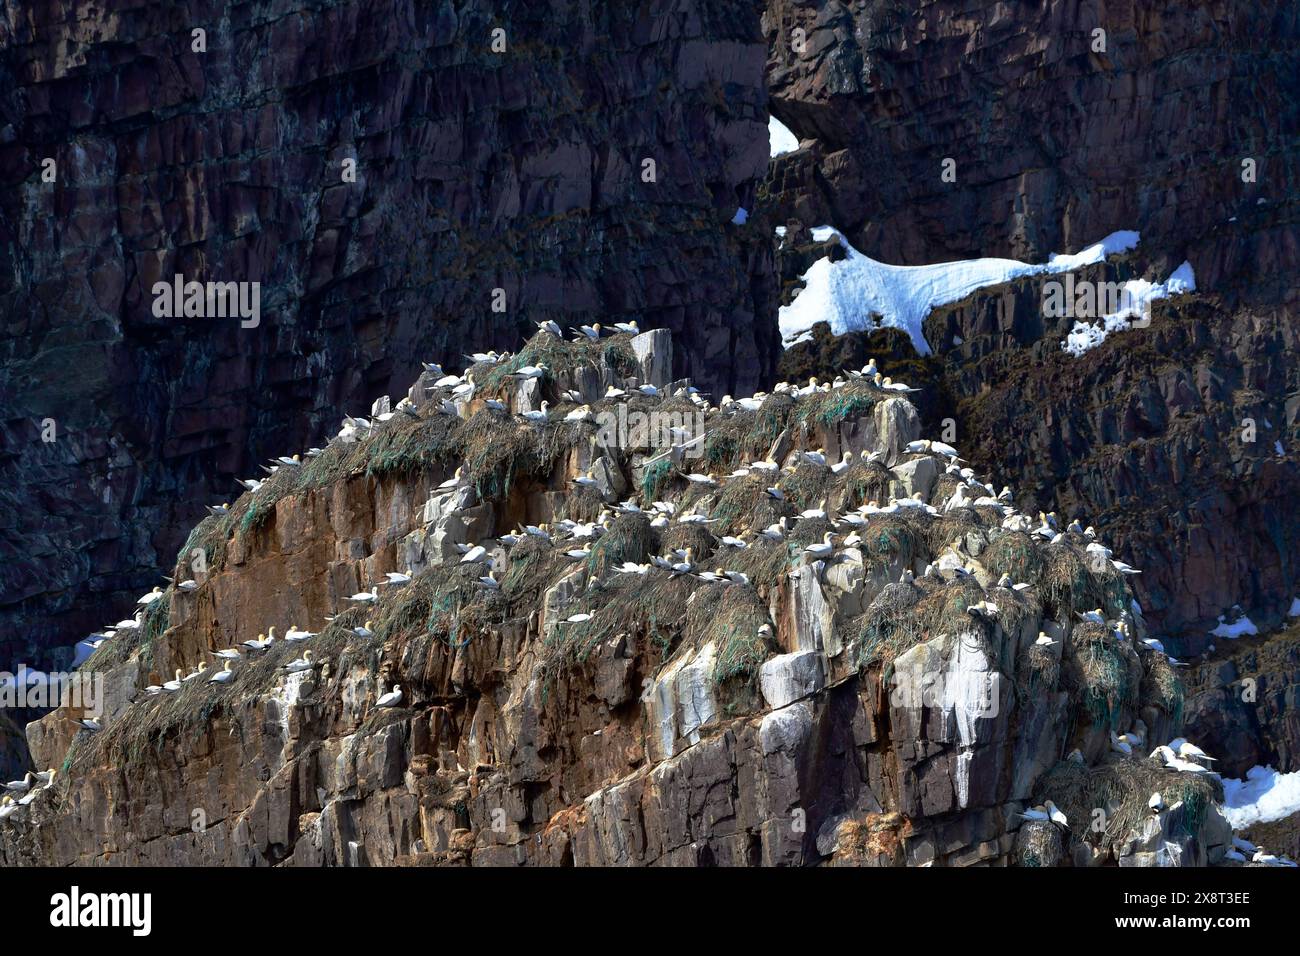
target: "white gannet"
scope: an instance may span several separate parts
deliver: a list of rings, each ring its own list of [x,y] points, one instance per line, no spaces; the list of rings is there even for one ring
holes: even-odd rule
[[[268,637],[260,632],[256,639],[252,639],[241,642],[240,646],[250,651],[264,651],[274,642],[273,629],[272,630],[272,635]]]
[[[1217,758],[1212,757],[1207,754],[1200,748],[1183,739],[1176,749],[1179,756],[1187,760],[1197,760],[1215,762]]]
[[[77,721],[83,728],[93,732],[97,732],[101,730],[102,726],[99,720],[92,718],[83,718]]]
[[[834,535],[829,531],[824,534],[823,541],[820,543],[811,544],[804,548],[804,553],[815,559],[822,559],[828,557],[833,554],[835,547],[833,541]]]
[[[163,690],[169,693],[174,693],[180,691],[184,679],[182,670],[178,668],[174,671],[174,679],[166,682],[162,686]]]
[[[527,411],[520,413],[521,417],[530,422],[536,424],[545,424],[549,418],[548,412],[549,406],[549,401],[542,401],[540,409]]]
[[[162,597],[163,593],[161,587],[155,586],[152,591],[138,598],[136,603],[139,605],[147,605]]]
[[[311,670],[313,666],[311,650],[305,650],[300,658],[291,661],[283,665],[283,669],[290,673],[294,673]]]
[[[613,328],[619,332],[634,335],[641,334],[637,322],[634,320],[630,322],[619,322],[613,324]]]
[[[177,586],[178,590],[183,591],[191,591],[198,588],[198,583],[192,579],[188,579],[180,582]]]
[[[1051,800],[1045,800],[1043,806],[1048,812],[1050,821],[1064,829],[1069,829],[1066,815],[1060,810],[1055,805]]]
[[[300,642],[305,641],[315,636],[316,632],[297,629],[295,624],[291,624],[285,635],[285,640],[289,642]]]
[[[801,459],[806,462],[819,466],[826,466],[825,448],[820,447],[813,451],[805,451],[801,452]]]
[[[558,324],[551,320],[536,322],[537,328],[541,331],[546,332],[558,338],[562,338],[563,333]]]
[[[500,583],[496,578],[494,573],[490,571],[488,575],[479,577],[478,584],[491,590],[500,590]]]
[[[410,582],[412,578],[411,570],[408,568],[407,572],[386,572],[386,581],[379,583],[393,586],[398,586],[406,584]]]
[[[593,619],[593,615],[590,613],[583,612],[581,613],[577,613],[566,618],[563,623],[576,624],[585,623]]]
[[[575,341],[592,340],[599,339],[601,334],[601,327],[599,323],[594,323],[591,325],[581,325],[576,328],[572,328],[569,330],[575,333]]]
[[[378,697],[376,701],[376,706],[383,708],[388,708],[393,707],[400,703],[402,699],[402,691],[400,685],[394,685],[393,690]]]
[[[208,683],[226,683],[233,679],[234,676],[232,660],[225,660],[223,669],[213,674],[209,679]]]
[[[35,774],[29,770],[21,780],[11,781],[3,785],[5,789],[14,792],[25,792],[29,790],[35,778]]]
[[[237,648],[229,648],[211,652],[219,659],[228,660],[239,660],[242,656],[240,652]]]
[[[460,560],[460,564],[482,563],[487,557],[487,549],[482,545],[475,545],[463,554]]]
[[[348,597],[347,600],[358,603],[372,603],[376,601],[378,596],[374,590],[362,591]]]
[[[352,633],[360,637],[366,638],[374,636],[371,627],[373,622],[369,620],[366,620],[363,625],[351,628]]]
[[[681,560],[676,562],[670,562],[669,566],[672,572],[672,576],[686,575],[692,573],[694,569],[692,558],[693,548],[687,548]]]
[[[539,378],[543,376],[549,371],[545,364],[540,363],[535,366],[525,365],[510,374],[510,377],[521,379]]]

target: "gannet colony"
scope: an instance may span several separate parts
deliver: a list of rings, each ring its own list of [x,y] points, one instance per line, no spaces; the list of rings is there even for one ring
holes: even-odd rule
[[[431,363],[401,401],[380,398],[367,417],[347,417],[328,445],[278,457],[198,523],[164,579],[124,619],[92,636],[80,677],[104,682],[102,713],[65,705],[30,726],[27,739],[42,771],[8,783],[0,810],[0,863],[445,864],[1231,865],[1291,865],[1232,833],[1212,756],[1182,737],[1181,666],[1149,631],[1126,580],[1141,571],[1117,559],[1081,516],[1020,513],[1011,487],[996,488],[964,464],[959,446],[922,437],[909,389],[873,366],[744,398],[714,398],[673,380],[670,334],[584,325],[569,338],[546,322],[517,354],[475,353],[459,375]]]

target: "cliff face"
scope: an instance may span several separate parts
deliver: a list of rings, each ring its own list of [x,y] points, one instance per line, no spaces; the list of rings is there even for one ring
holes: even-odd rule
[[[202,504],[222,500],[265,456],[318,441],[342,410],[357,412],[376,394],[408,385],[424,360],[460,360],[467,348],[512,347],[535,320],[553,318],[562,325],[632,319],[679,333],[678,371],[719,392],[751,390],[772,372],[776,329],[754,316],[771,310],[771,247],[729,224],[766,168],[765,46],[751,2],[600,5],[359,0],[319,4],[211,3],[90,6],[52,0],[5,6],[0,39],[0,309],[5,329],[0,377],[0,479],[13,492],[0,498],[5,560],[0,563],[0,649],[5,659],[53,665],[52,651],[103,624],[175,549]],[[154,317],[152,283],[179,274],[198,281],[260,281],[261,325],[245,329],[237,319]],[[46,419],[55,421],[57,441],[41,441]],[[54,182],[42,180],[46,158],[56,161]],[[504,312],[493,311],[495,289],[504,290]],[[644,181],[644,160],[654,160],[654,182]],[[347,160],[355,160],[355,183],[343,179]]]
[[[1180,245],[1211,231],[1261,198],[1277,201],[1296,186],[1293,143],[1300,128],[1300,104],[1294,91],[1300,14],[1285,0],[1244,5],[1223,0],[1120,0],[1103,6],[1065,2],[1004,5],[943,0],[918,6],[898,0],[768,0],[764,21],[773,112],[798,135],[817,140],[802,208],[815,223],[833,222],[866,254],[909,265],[989,255],[1041,261],[1050,253],[1078,249],[1117,229],[1138,229],[1149,246]],[[1256,181],[1243,183],[1243,159],[1255,159]],[[954,160],[953,177],[942,178],[944,159]]]
[[[503,369],[476,368],[477,393],[456,399],[423,376],[407,396],[413,407],[269,481],[193,531],[175,571],[193,590],[171,588],[82,668],[103,678],[108,698],[100,732],[79,729],[66,708],[28,727],[35,762],[61,770],[20,821],[0,831],[0,862],[13,863],[215,863],[309,865],[809,864],[858,865],[1183,865],[1221,862],[1231,834],[1215,808],[1215,783],[1112,751],[1110,735],[1122,728],[1161,741],[1176,732],[1183,691],[1164,655],[1149,649],[1123,577],[1079,532],[1042,529],[919,438],[918,413],[900,393],[859,380],[705,412],[667,380],[666,334],[566,346],[542,333]],[[722,475],[766,456],[778,465],[707,484],[656,451],[647,432],[613,439],[597,422],[626,402],[630,413],[705,414],[701,467]],[[211,653],[269,628],[299,625],[320,633],[244,656],[227,684],[211,683]],[[1104,809],[1108,826],[1064,831],[1019,812],[1049,798],[1075,821]],[[516,385],[505,373],[544,357],[553,374]],[[175,692],[142,689],[199,665],[203,671]],[[601,397],[641,380],[660,386],[660,397]],[[544,397],[558,404],[544,426],[518,417]],[[1153,815],[1145,804],[1153,787],[1170,797],[1170,812]],[[378,599],[357,607],[347,597],[377,581]],[[833,525],[843,529],[833,554],[816,550]],[[309,648],[309,669],[287,674],[283,665]],[[596,417],[571,419],[575,390]],[[385,585],[386,572],[410,567],[409,582]],[[645,511],[613,504],[634,494]],[[398,706],[376,703],[399,685]],[[207,574],[192,572],[200,548]]]
[[[863,334],[853,347],[820,340],[787,352],[782,369],[824,376],[839,371],[844,350],[893,356],[935,389],[922,408],[931,429],[951,418],[959,444],[979,467],[1021,489],[1023,506],[1082,516],[1115,541],[1118,551],[1147,572],[1134,585],[1154,628],[1181,637],[1174,647],[1199,654],[1218,615],[1236,603],[1268,623],[1278,623],[1295,593],[1300,532],[1291,502],[1299,488],[1295,350],[1300,304],[1294,277],[1300,269],[1300,173],[1292,143],[1300,130],[1300,103],[1292,80],[1300,71],[1300,16],[1292,4],[1120,3],[1097,9],[1053,2],[1005,9],[936,2],[919,11],[891,2],[805,4],[773,0],[765,18],[773,112],[804,138],[803,149],[774,160],[759,213],[792,229],[777,256],[785,300],[797,293],[800,275],[823,249],[800,228],[829,222],[864,253],[891,263],[931,263],[978,256],[1009,256],[1032,262],[1088,245],[1117,230],[1140,231],[1138,251],[1104,267],[1078,271],[1078,278],[1162,280],[1185,259],[1195,269],[1196,296],[1155,306],[1152,327],[1117,336],[1077,359],[1059,350],[1071,321],[1044,318],[1041,279],[990,287],[932,313],[924,328],[935,356],[923,360],[888,336]],[[1106,30],[1106,52],[1092,52],[1093,28]],[[956,159],[955,182],[940,178],[945,157]],[[806,41],[802,54],[791,46],[799,29]],[[1253,176],[1243,182],[1244,159],[1253,159]]]

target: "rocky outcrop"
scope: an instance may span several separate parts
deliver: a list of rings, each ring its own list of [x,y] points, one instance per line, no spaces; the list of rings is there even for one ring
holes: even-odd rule
[[[207,503],[223,501],[268,453],[321,441],[325,424],[412,380],[423,360],[459,361],[467,348],[511,347],[536,319],[571,324],[632,319],[678,333],[677,371],[718,392],[750,392],[770,375],[778,346],[770,309],[771,246],[766,236],[730,223],[766,167],[765,47],[751,2],[612,5],[598,13],[573,4],[331,0],[325,3],[142,4],[125,11],[68,0],[10,6],[0,25],[0,306],[6,336],[0,376],[0,540],[0,656],[42,667],[60,663],[53,651],[105,623],[107,611],[143,585]],[[237,318],[157,318],[152,285],[179,273],[196,281],[260,282],[260,324],[245,328]]]
[[[1220,861],[1226,841],[1211,782],[1111,751],[1109,734],[1132,726],[1163,740],[1176,731],[1181,688],[1165,657],[1140,642],[1146,628],[1119,571],[1090,559],[1085,535],[1043,530],[919,438],[919,417],[907,400],[866,380],[768,396],[758,408],[700,406],[678,382],[654,396],[600,398],[655,362],[626,338],[566,345],[541,333],[505,365],[475,367],[476,391],[458,398],[423,375],[393,416],[301,465],[281,467],[262,487],[196,527],[177,560],[174,585],[82,669],[104,679],[106,705],[99,733],[80,729],[67,707],[28,728],[35,763],[62,771],[27,811],[0,831],[4,864],[195,863],[262,865],[1040,865],[1049,862],[1185,865]],[[702,456],[694,460],[601,427],[623,412],[705,416]],[[1028,805],[1048,799],[1079,821],[1101,808],[1113,825],[1017,837]],[[212,653],[275,626],[281,639],[235,664],[227,684],[210,683]],[[1151,784],[1197,811],[1147,832]],[[753,469],[712,484],[688,477],[700,468],[721,476],[767,456],[782,470]],[[545,425],[510,414],[540,398],[555,404]],[[544,358],[550,374],[518,384],[510,373]],[[836,471],[807,457],[812,448],[850,464]],[[297,645],[282,639],[293,626],[320,631]],[[283,665],[308,649],[309,669],[289,674]],[[384,585],[388,571],[409,568],[410,582]],[[834,525],[841,535],[828,553],[816,549]],[[380,596],[359,605],[352,598],[369,586]],[[155,686],[179,670],[176,693]],[[641,507],[614,504],[626,487]],[[376,701],[400,686],[395,707]]]

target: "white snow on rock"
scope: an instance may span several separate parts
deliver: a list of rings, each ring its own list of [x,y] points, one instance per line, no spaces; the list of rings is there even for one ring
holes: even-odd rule
[[[1255,766],[1247,772],[1245,781],[1227,778],[1223,779],[1225,795],[1224,813],[1233,829],[1241,829],[1255,823],[1265,823],[1281,819],[1300,811],[1300,771],[1282,774],[1270,767]]]
[[[1155,284],[1143,279],[1130,280],[1121,286],[1121,294],[1124,305],[1119,311],[1105,316],[1097,323],[1078,320],[1062,345],[1065,351],[1077,357],[1101,344],[1111,332],[1126,331],[1135,326],[1131,319],[1135,317],[1149,321],[1151,303],[1159,299],[1194,291],[1196,287],[1193,269],[1189,262],[1184,261],[1164,283]]]
[[[770,156],[774,157],[797,150],[799,146],[798,139],[789,128],[784,125],[774,116],[769,116],[769,132]]]
[[[1218,625],[1209,633],[1213,636],[1229,639],[1235,639],[1245,635],[1253,636],[1259,633],[1258,629],[1248,617],[1243,616],[1233,624],[1225,623],[1221,617]]]
[[[1103,261],[1107,256],[1135,248],[1140,239],[1137,231],[1118,231],[1077,253],[1051,256],[1045,264],[1030,264],[1008,259],[986,258],[918,266],[900,266],[883,263],[861,254],[830,226],[813,228],[812,237],[819,242],[836,236],[848,255],[836,263],[825,257],[812,265],[802,277],[805,286],[791,304],[780,309],[779,324],[785,346],[807,339],[816,322],[826,321],[835,335],[881,327],[895,327],[907,332],[920,355],[932,352],[922,332],[922,323],[931,309],[960,300],[980,288],[1031,275],[1064,272]]]

